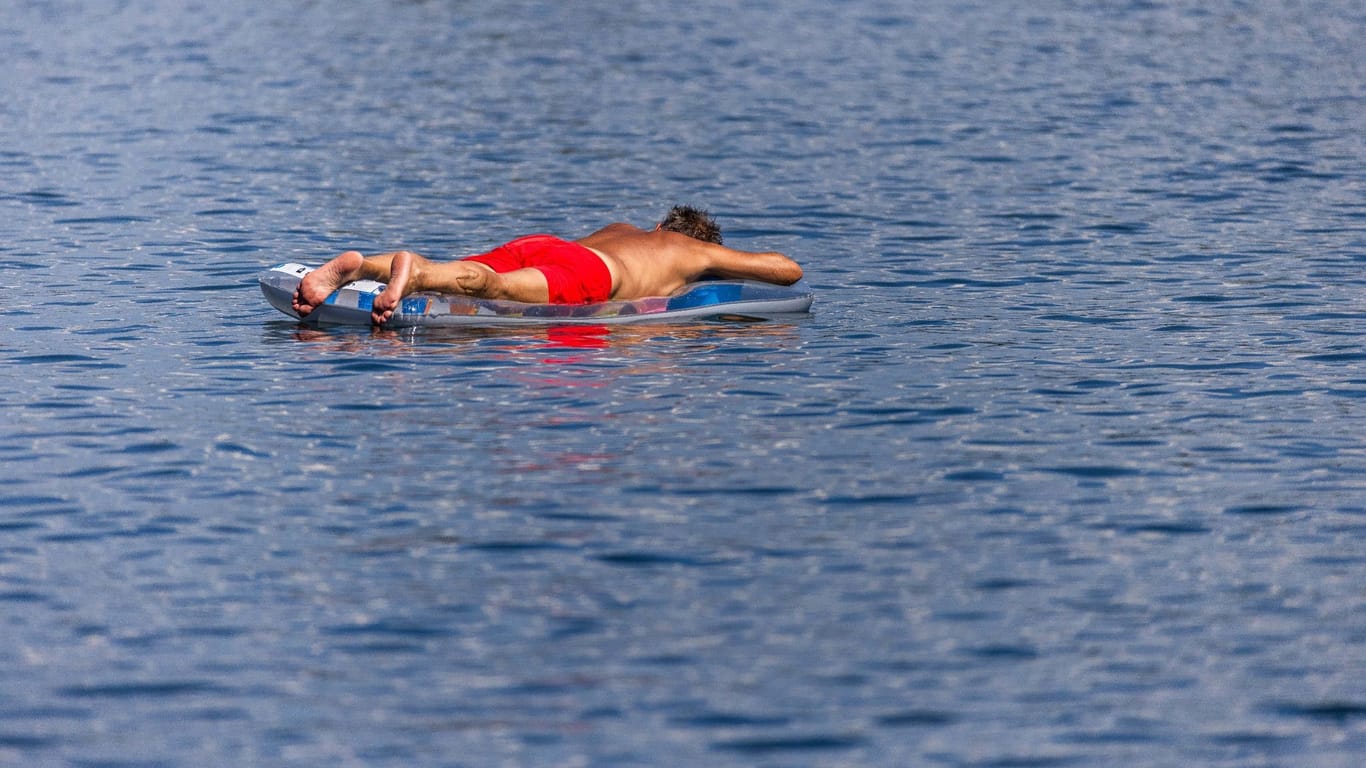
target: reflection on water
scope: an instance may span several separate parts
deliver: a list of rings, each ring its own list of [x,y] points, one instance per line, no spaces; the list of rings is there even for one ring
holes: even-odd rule
[[[235,3],[196,7],[148,2],[15,3],[0,26],[1,305],[0,490],[0,765],[659,765],[925,765],[1355,765],[1366,749],[1361,579],[1366,477],[1360,264],[1366,251],[1362,15],[1352,3],[995,3],[693,4],[683,16],[659,4]],[[317,263],[346,248],[463,255],[532,231],[576,237],[615,219],[647,224],[675,201],[712,207],[734,246],[793,254],[819,296],[814,315],[788,322],[391,331],[310,328],[279,320],[255,287],[258,272],[282,261]]]
[[[674,324],[653,323],[598,326],[579,324],[538,326],[383,329],[375,326],[363,332],[355,328],[299,325],[290,329],[289,339],[326,351],[379,358],[398,355],[464,353],[474,350],[484,355],[497,349],[511,356],[540,353],[550,350],[610,350],[628,353],[632,348],[666,346],[680,342],[702,342],[687,347],[690,352],[708,352],[716,350],[721,339],[742,339],[763,344],[771,342],[780,347],[800,341],[797,328],[804,320],[793,321],[693,322]],[[587,362],[594,358],[572,356],[541,359],[548,364]]]

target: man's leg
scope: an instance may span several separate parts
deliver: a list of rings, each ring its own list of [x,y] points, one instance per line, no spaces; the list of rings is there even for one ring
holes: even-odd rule
[[[391,256],[386,290],[374,299],[372,318],[377,325],[386,322],[399,305],[403,297],[416,292],[429,292],[465,295],[478,298],[510,300],[532,303],[548,302],[548,288],[544,275],[537,269],[525,268],[499,274],[483,263],[468,261],[435,262],[413,253],[401,251]]]

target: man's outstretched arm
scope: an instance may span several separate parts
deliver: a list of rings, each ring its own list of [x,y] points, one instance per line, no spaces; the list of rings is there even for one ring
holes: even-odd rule
[[[750,279],[784,285],[795,283],[803,277],[803,270],[796,262],[779,252],[746,252],[719,245],[705,244],[707,252],[707,275],[733,279]]]

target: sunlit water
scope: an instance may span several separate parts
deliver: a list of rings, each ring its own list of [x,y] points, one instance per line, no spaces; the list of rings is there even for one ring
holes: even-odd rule
[[[0,17],[0,287],[4,290],[0,438],[0,764],[96,766],[343,765],[1358,766],[1366,753],[1366,132],[1366,11],[1354,2],[875,2],[696,3],[232,2],[15,2]],[[710,206],[736,247],[789,252],[818,296],[812,316],[785,322],[435,333],[303,329],[264,304],[254,276],[282,260],[315,263],[347,247],[461,255],[537,230],[576,237],[614,219],[647,225],[675,200]]]

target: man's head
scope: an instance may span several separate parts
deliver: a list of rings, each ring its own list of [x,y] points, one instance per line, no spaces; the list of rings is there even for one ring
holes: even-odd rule
[[[722,236],[719,227],[714,220],[706,211],[688,206],[674,206],[659,224],[660,229],[677,232],[699,240],[716,244],[722,244]]]

